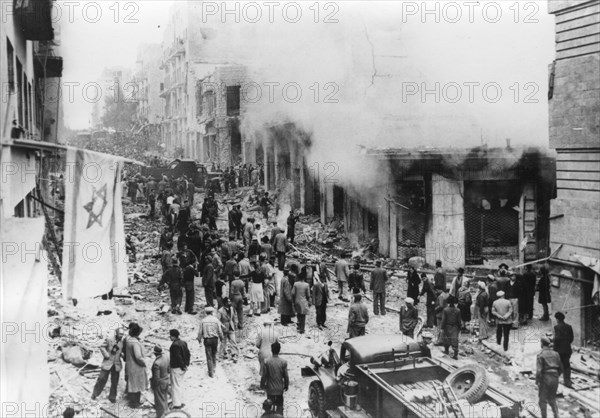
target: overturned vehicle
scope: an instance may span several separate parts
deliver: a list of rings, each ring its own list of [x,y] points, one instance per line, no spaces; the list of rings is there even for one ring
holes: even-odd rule
[[[302,375],[317,377],[309,385],[309,407],[314,417],[375,418],[442,417],[461,417],[478,416],[506,418],[515,418],[519,416],[522,404],[488,385],[488,379],[485,369],[475,364],[456,368],[441,361],[432,359],[429,347],[399,333],[399,335],[370,335],[348,339],[342,344],[339,356],[329,342],[329,350],[317,357],[311,358],[311,365],[302,369]]]

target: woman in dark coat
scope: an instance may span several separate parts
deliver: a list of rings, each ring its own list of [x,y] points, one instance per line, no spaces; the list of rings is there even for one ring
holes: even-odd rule
[[[453,359],[458,359],[458,352],[459,332],[461,328],[461,317],[459,309],[455,307],[456,300],[453,296],[449,296],[447,300],[448,306],[443,310],[442,315],[441,324],[440,326],[443,331],[443,337],[444,353],[449,355],[449,347],[452,346],[454,352]]]
[[[407,291],[407,297],[412,298],[416,307],[419,301],[419,292],[420,294],[419,285],[421,280],[417,271],[415,267],[411,267],[411,269],[407,277],[408,286]]]
[[[549,271],[549,265],[550,264],[546,263],[540,270],[540,277],[539,281],[537,285],[537,289],[539,292],[538,299],[538,303],[542,304],[544,312],[542,317],[539,319],[542,321],[549,321],[549,310],[548,306],[551,302],[550,282]]]

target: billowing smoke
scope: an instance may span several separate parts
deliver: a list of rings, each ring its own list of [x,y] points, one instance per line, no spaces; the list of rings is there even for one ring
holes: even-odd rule
[[[242,128],[245,137],[263,136],[267,127],[291,122],[299,129],[310,134],[312,142],[307,162],[323,171],[328,162],[336,168],[336,180],[356,186],[381,185],[389,177],[384,164],[364,158],[359,147],[449,147],[468,148],[484,142],[494,146],[503,146],[506,137],[513,138],[513,145],[526,144],[545,145],[547,140],[547,108],[546,101],[547,65],[552,59],[552,25],[543,8],[535,16],[542,22],[535,25],[516,25],[508,7],[503,6],[504,19],[494,24],[478,8],[471,23],[465,15],[459,23],[444,22],[444,16],[426,15],[407,16],[402,2],[353,2],[319,3],[318,17],[313,3],[301,3],[302,17],[297,23],[291,23],[282,18],[282,6],[275,10],[271,24],[265,14],[258,23],[251,23],[242,15],[239,24],[220,14],[208,18],[205,28],[205,54],[224,62],[246,64],[249,70],[249,81],[242,91],[245,110]],[[420,7],[429,2],[409,2]],[[294,16],[293,10],[288,8],[288,18]],[[525,102],[526,95],[537,103]]]

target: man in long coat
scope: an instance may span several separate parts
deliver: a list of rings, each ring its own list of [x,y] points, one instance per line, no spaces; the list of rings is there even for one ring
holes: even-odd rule
[[[126,364],[125,365],[125,371],[127,383],[127,392],[129,400],[129,406],[133,408],[137,408],[141,406],[141,392],[146,391],[148,382],[145,359],[144,349],[139,339],[142,329],[137,323],[131,323],[129,329],[129,336],[124,344]]]
[[[158,345],[154,347],[155,359],[152,368],[151,387],[154,394],[154,404],[157,418],[162,418],[165,412],[168,408],[169,378],[170,376],[169,355],[163,352],[162,348]]]
[[[317,274],[312,289],[312,296],[316,311],[316,323],[319,328],[320,329],[324,327],[326,328],[325,324],[326,318],[326,311],[327,305],[329,298],[328,290],[328,286],[327,282],[323,282]]]
[[[310,288],[309,284],[304,281],[304,278],[301,274],[298,279],[294,284],[292,290],[292,296],[297,316],[297,326],[299,334],[304,334],[305,330],[305,326],[306,316],[308,313],[311,302]]]
[[[280,297],[278,310],[281,316],[281,325],[286,326],[292,323],[291,318],[295,315],[293,303],[292,292],[292,285],[290,281],[289,272],[285,271],[281,283]]]
[[[456,299],[451,295],[447,300],[448,306],[443,310],[442,315],[441,324],[440,326],[443,331],[444,354],[449,354],[449,347],[452,346],[454,352],[453,359],[458,359],[458,354],[459,332],[461,328],[461,318],[459,309],[455,307],[455,303]]]

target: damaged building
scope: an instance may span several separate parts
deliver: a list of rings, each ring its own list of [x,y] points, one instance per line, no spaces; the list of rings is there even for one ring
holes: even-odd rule
[[[364,158],[375,159],[387,174],[380,176],[376,183],[365,187],[326,185],[323,198],[325,209],[323,218],[343,217],[346,231],[357,235],[359,240],[378,239],[379,254],[395,259],[407,259],[414,256],[421,256],[432,266],[438,258],[449,268],[468,265],[495,266],[501,262],[515,264],[537,259],[546,255],[549,243],[549,224],[550,202],[555,196],[555,157],[534,148],[488,148],[484,146],[467,150],[399,149],[369,150]]]
[[[549,12],[555,16],[556,56],[549,70],[549,136],[550,148],[555,149],[557,157],[557,197],[551,204],[550,230],[552,301],[552,311],[561,310],[567,315],[567,321],[574,327],[576,344],[585,345],[600,340],[600,68],[600,46],[597,41],[600,28],[600,1],[548,1]]]
[[[242,162],[255,162],[256,158],[252,154],[253,149],[248,142],[243,140],[240,125],[243,114],[244,102],[241,97],[241,91],[246,75],[246,67],[239,65],[216,65],[202,78],[197,81],[196,88],[196,118],[200,127],[201,139],[196,142],[197,149],[195,154],[200,161],[207,163],[214,163],[222,168],[236,165]]]

